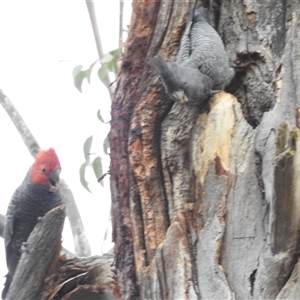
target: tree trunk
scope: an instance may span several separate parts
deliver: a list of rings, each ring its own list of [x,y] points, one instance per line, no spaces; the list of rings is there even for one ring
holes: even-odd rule
[[[209,8],[211,23],[218,31],[225,45],[231,64],[236,68],[236,75],[226,92],[216,93],[209,101],[205,112],[190,106],[173,103],[165,93],[160,80],[147,63],[158,51],[170,61],[175,59],[189,7],[199,6],[200,2],[156,1],[133,1],[133,12],[116,91],[112,106],[112,127],[110,135],[111,153],[111,171],[112,210],[117,279],[122,299],[296,299],[300,296],[298,252],[300,221],[300,187],[298,183],[300,163],[299,141],[300,97],[300,69],[299,2],[278,0],[270,1],[202,1],[202,5]]]

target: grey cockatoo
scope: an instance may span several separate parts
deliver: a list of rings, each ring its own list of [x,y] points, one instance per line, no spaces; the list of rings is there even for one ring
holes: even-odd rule
[[[186,67],[176,63],[169,63],[164,60],[162,56],[158,55],[151,60],[150,64],[157,72],[161,76],[166,92],[171,96],[173,100],[182,104],[188,102],[193,105],[199,105],[209,97],[212,86],[212,80],[207,76],[201,73],[197,68],[193,67]]]
[[[4,237],[6,253],[6,257],[8,272],[4,289],[2,293],[2,297],[4,300],[7,293],[15,271],[21,256],[22,245],[26,242],[30,234],[37,223],[39,217],[43,217],[46,213],[55,207],[63,204],[63,197],[60,191],[59,185],[60,163],[54,149],[50,149],[46,151],[40,151],[37,155],[35,161],[27,174],[21,185],[18,187],[13,195],[8,207],[4,229]]]
[[[166,61],[159,55],[155,56],[149,63],[161,77],[166,91],[175,101],[182,103],[188,102],[192,104],[202,104],[211,94],[211,89],[215,90],[224,89],[230,82],[234,75],[234,70],[229,65],[229,60],[222,41],[220,37],[213,27],[209,24],[208,17],[208,13],[207,9],[202,7],[194,11],[190,11],[185,30],[181,40],[179,52],[176,61],[172,63]]]
[[[180,49],[176,61],[177,64],[190,68],[197,67],[204,74],[210,77],[213,81],[213,89],[224,89],[231,81],[235,74],[234,69],[230,67],[228,57],[223,43],[218,33],[209,23],[208,12],[207,8],[201,7],[196,9],[194,13],[190,12],[187,23],[186,28],[181,40]]]

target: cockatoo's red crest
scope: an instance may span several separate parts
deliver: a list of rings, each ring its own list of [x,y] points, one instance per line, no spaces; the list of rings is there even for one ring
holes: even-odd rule
[[[60,170],[61,168],[59,160],[54,149],[50,148],[49,150],[42,150],[37,154],[36,159],[33,165],[32,166],[30,176],[32,182],[43,185],[46,185],[48,181],[51,174],[58,169]]]

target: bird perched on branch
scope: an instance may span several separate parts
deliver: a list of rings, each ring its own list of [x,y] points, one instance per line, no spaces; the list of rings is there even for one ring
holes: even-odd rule
[[[9,204],[6,216],[4,231],[4,237],[6,253],[6,257],[8,272],[6,282],[2,294],[4,300],[7,293],[20,258],[25,244],[30,234],[40,218],[44,216],[47,212],[56,207],[63,204],[63,197],[59,188],[59,184],[61,168],[59,160],[54,149],[50,148],[49,150],[39,152],[36,157],[35,161],[27,174],[21,185],[15,191]]]
[[[180,47],[176,61],[172,63],[165,61],[162,56],[157,55],[150,61],[149,65],[153,67],[162,79],[166,92],[176,101],[182,103],[189,102],[193,104],[200,104],[210,96],[212,90],[224,89],[230,82],[234,75],[234,70],[229,65],[229,60],[222,41],[220,37],[213,27],[209,24],[208,9],[201,7],[190,11],[184,33],[181,39]]]

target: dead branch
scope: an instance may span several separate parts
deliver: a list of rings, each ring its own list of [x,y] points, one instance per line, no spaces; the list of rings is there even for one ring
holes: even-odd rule
[[[54,271],[46,277],[42,291],[41,298],[45,300],[60,299],[115,299],[118,295],[113,277],[114,277],[114,271],[112,266],[113,262],[113,254],[106,254],[102,256],[94,256],[86,258],[75,258],[68,260],[60,260],[56,266]]]

